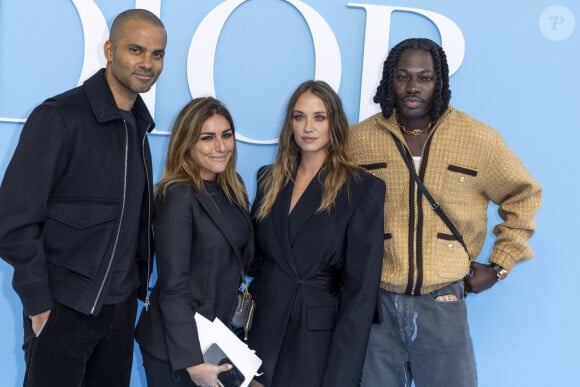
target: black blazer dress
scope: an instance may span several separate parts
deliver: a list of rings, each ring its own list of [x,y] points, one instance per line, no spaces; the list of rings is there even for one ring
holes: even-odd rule
[[[241,253],[241,259],[234,248],[231,225],[221,215],[217,207],[205,193],[196,192],[192,184],[178,183],[169,188],[164,200],[156,202],[156,212],[154,224],[158,280],[151,294],[151,304],[148,311],[143,310],[136,329],[136,339],[142,350],[162,360],[170,362],[173,371],[203,363],[194,315],[197,311],[212,321],[217,316],[227,325],[232,316],[241,279],[241,261],[248,265],[254,254],[253,232],[248,212],[240,207],[250,229],[250,237]]]
[[[330,212],[315,213],[321,201],[323,173],[315,177],[289,215],[289,207],[293,186],[292,182],[281,190],[269,216],[255,225],[257,257],[250,273],[256,277],[250,287],[256,299],[254,322],[249,338],[249,344],[263,360],[263,377],[256,378],[269,387],[317,387],[358,386],[365,354],[379,287],[382,262],[385,185],[382,180],[361,171],[358,179],[350,178],[348,188],[342,188]],[[258,190],[254,205],[259,203],[264,194]],[[258,174],[267,173],[263,168]]]

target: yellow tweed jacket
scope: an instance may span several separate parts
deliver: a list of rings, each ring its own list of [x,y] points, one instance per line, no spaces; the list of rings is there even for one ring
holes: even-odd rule
[[[470,262],[479,256],[487,234],[487,209],[490,201],[499,205],[499,215],[503,221],[494,227],[496,238],[489,261],[511,270],[516,263],[531,258],[532,252],[527,242],[535,230],[535,215],[541,204],[541,186],[531,175],[521,161],[508,147],[500,135],[490,127],[449,106],[432,130],[423,150],[421,166],[418,173],[427,188],[461,234],[469,250],[469,255],[431,207],[414,182],[392,138],[392,133],[405,143],[394,116],[386,119],[379,113],[351,127],[349,152],[354,161],[385,181],[387,185],[384,224],[384,250],[381,287],[389,291],[416,295],[429,293],[464,277],[468,271]]]

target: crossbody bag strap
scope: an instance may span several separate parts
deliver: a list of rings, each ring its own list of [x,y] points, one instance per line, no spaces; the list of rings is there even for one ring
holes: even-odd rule
[[[241,279],[241,290],[245,293],[243,294],[248,294],[249,292],[248,286],[245,273],[244,274],[243,261],[241,255],[236,248],[236,256],[237,256],[241,266],[241,273],[240,271]]]
[[[432,196],[419,177],[411,160],[404,148],[403,144],[401,142],[395,135],[391,133],[397,147],[411,175],[417,184],[424,196],[426,197],[430,204],[432,209],[436,212],[463,247],[468,254],[469,252],[462,236],[457,229],[443,211],[441,207]]]
[[[250,291],[248,289],[248,285],[246,280],[246,276],[244,272],[244,268],[243,261],[241,254],[237,248],[236,249],[234,245],[232,245],[232,247],[237,258],[239,262],[241,270],[240,269],[241,283],[240,290],[242,290],[245,294]]]
[[[247,292],[248,287],[244,270],[243,260],[240,252],[236,246],[232,237],[228,229],[228,224],[214,212],[217,207],[209,195],[205,193],[200,193],[194,190],[192,200],[196,200],[200,205],[201,207],[205,209],[209,216],[216,224],[234,251],[240,265],[240,272],[242,287],[244,292]],[[208,204],[208,200],[212,202],[213,205]]]
[[[240,266],[241,284],[240,289],[245,295],[249,295],[249,291],[245,273],[244,272],[244,266],[242,256],[240,252],[237,248],[233,247],[236,256],[239,262]]]

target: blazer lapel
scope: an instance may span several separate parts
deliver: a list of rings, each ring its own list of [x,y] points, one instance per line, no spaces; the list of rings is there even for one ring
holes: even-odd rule
[[[289,217],[288,212],[290,204],[293,184],[289,183],[281,190],[272,208],[272,221],[283,255],[286,259],[287,264],[295,275],[298,275],[298,272],[291,248],[288,229]]]
[[[312,180],[296,204],[289,216],[288,222],[289,236],[290,243],[292,243],[306,222],[313,216],[314,216],[321,202],[322,196],[322,186],[323,176],[319,172]]]
[[[299,233],[302,227],[316,212],[320,204],[322,195],[322,187],[321,180],[324,176],[320,173],[314,177],[303,194],[295,205],[291,213],[288,214],[294,184],[290,181],[281,191],[272,210],[272,217],[283,254],[287,257],[287,262],[290,267],[296,276],[299,276],[298,266],[292,250],[292,243]]]
[[[231,223],[225,222],[217,207],[210,197],[204,193],[194,191],[194,197],[200,204],[220,230],[232,248],[239,260],[242,271],[244,267],[240,251],[234,242],[233,235],[234,230],[231,227]],[[250,228],[252,226],[249,218],[245,211],[242,210]]]

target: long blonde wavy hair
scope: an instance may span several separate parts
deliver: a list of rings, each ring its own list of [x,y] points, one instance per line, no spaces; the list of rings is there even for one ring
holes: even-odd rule
[[[217,99],[210,97],[203,97],[194,99],[184,106],[178,115],[172,128],[169,143],[167,157],[162,177],[156,187],[156,197],[163,198],[169,186],[175,183],[184,182],[192,183],[198,191],[205,192],[200,168],[190,155],[191,148],[199,141],[202,126],[207,119],[215,115],[223,116],[228,122],[235,136],[235,130],[233,120],[227,108]],[[236,172],[237,147],[234,142],[233,153],[224,171],[217,175],[217,183],[229,200],[247,208],[248,204],[247,194],[243,184]]]
[[[329,121],[330,141],[328,147],[328,154],[323,167],[326,177],[323,184],[321,203],[316,212],[330,211],[338,193],[350,176],[356,176],[359,169],[350,159],[347,154],[347,148],[349,125],[339,96],[326,82],[310,80],[299,85],[289,100],[279,138],[277,155],[274,163],[268,172],[258,177],[258,186],[264,194],[261,202],[257,204],[254,216],[259,222],[268,216],[281,189],[293,180],[299,163],[300,151],[293,134],[293,114],[297,99],[305,93],[309,92],[320,98],[324,103]]]

